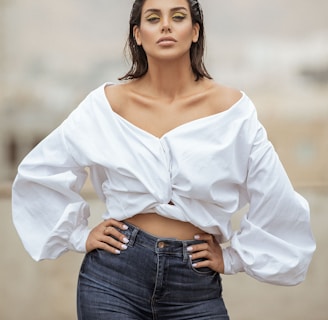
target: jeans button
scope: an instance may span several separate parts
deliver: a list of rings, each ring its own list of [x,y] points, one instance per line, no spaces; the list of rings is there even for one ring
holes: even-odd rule
[[[159,248],[164,248],[165,246],[165,242],[161,241],[160,242],[159,241],[157,245],[158,247]]]

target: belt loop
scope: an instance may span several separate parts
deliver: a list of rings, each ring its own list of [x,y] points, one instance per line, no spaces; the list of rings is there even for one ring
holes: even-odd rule
[[[183,262],[184,262],[188,261],[189,257],[189,254],[187,250],[188,245],[187,241],[182,241],[183,247]]]
[[[133,225],[129,224],[128,225],[129,229],[132,229],[131,236],[130,234],[128,246],[133,246],[135,242],[137,235],[139,231],[139,228]]]

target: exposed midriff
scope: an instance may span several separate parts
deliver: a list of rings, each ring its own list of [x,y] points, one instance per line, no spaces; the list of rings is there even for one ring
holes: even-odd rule
[[[180,221],[161,216],[155,213],[147,213],[145,214],[138,214],[126,220],[126,222],[130,223],[144,231],[153,235],[160,238],[174,238],[180,240],[189,240],[193,239],[196,234],[204,233],[200,229],[196,227],[192,224],[188,222]]]

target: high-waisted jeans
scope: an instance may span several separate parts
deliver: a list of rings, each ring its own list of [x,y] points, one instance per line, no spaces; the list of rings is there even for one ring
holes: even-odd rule
[[[103,250],[94,250],[86,255],[80,270],[77,296],[78,320],[168,320],[194,320],[198,319],[207,320],[229,320],[226,308],[221,295],[222,291],[220,274],[208,268],[197,269],[192,266],[192,262],[187,251],[187,247],[201,241],[195,240],[181,241],[169,238],[157,238],[127,223],[129,227],[127,231],[121,231],[129,239],[128,248],[117,255],[109,253]]]

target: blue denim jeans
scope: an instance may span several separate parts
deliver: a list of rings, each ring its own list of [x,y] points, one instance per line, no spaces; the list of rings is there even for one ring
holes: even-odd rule
[[[226,308],[221,295],[222,291],[220,274],[208,268],[195,269],[187,251],[187,246],[201,242],[196,240],[181,241],[169,238],[157,238],[127,223],[129,230],[121,231],[129,240],[128,249],[123,251],[118,256],[102,250],[95,250],[87,254],[82,264],[79,276],[77,299],[78,319],[83,320],[176,320],[191,320],[195,319],[210,320],[229,320]]]

